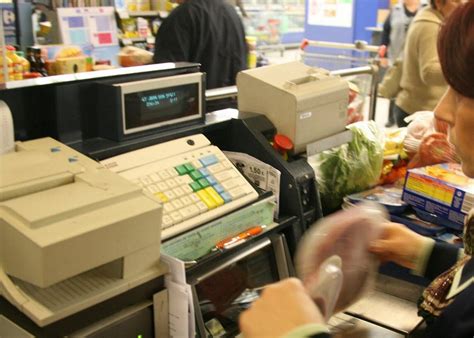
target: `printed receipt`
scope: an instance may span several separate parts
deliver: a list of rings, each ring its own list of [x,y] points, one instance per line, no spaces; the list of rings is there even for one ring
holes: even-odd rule
[[[244,153],[224,151],[225,154],[234,165],[249,179],[258,187],[266,191],[272,191],[275,197],[276,205],[274,213],[274,218],[277,219],[279,212],[279,203],[280,181],[281,174],[279,170],[251,156]]]

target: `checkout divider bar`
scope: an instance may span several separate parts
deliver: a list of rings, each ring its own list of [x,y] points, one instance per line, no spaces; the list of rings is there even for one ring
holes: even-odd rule
[[[366,74],[371,75],[370,94],[370,100],[368,116],[369,120],[375,120],[376,103],[377,93],[378,73],[379,69],[376,65],[365,66],[338,70],[330,72],[331,75],[337,75],[343,77],[347,77],[357,75],[362,75]],[[238,91],[237,86],[231,86],[227,87],[224,87],[206,90],[205,96],[207,102],[212,101],[228,98],[238,97]]]

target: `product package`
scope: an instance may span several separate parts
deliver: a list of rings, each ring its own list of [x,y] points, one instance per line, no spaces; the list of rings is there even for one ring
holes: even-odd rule
[[[375,255],[371,254],[368,249],[371,242],[379,238],[383,229],[382,224],[388,220],[388,216],[384,208],[377,204],[368,202],[363,202],[345,211],[336,212],[313,225],[303,238],[298,248],[296,256],[296,267],[297,273],[327,320],[333,314],[343,310],[362,297],[367,288],[373,287],[378,269],[378,261]]]
[[[458,230],[462,230],[466,216],[474,206],[474,179],[470,179],[462,173],[460,164],[454,163],[441,164],[408,170],[402,198],[405,202],[417,209],[435,216],[440,219],[436,222],[441,224],[443,219],[449,221],[444,224]]]

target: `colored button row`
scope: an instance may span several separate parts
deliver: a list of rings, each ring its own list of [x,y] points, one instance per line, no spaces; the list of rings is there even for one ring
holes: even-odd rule
[[[184,163],[186,164],[179,165],[175,167],[175,169],[178,173],[179,175],[183,175],[196,171],[196,166],[190,163]],[[218,163],[218,158],[213,154],[202,157],[202,158],[199,159],[199,163],[203,166],[205,167]]]

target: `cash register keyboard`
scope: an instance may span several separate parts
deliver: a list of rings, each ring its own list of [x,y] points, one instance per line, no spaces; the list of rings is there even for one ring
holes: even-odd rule
[[[127,153],[119,156],[102,161],[105,166],[139,185],[160,200],[163,204],[162,233],[162,239],[166,239],[213,220],[257,199],[258,194],[218,147],[211,145],[209,140],[203,134],[199,134],[174,140]]]

